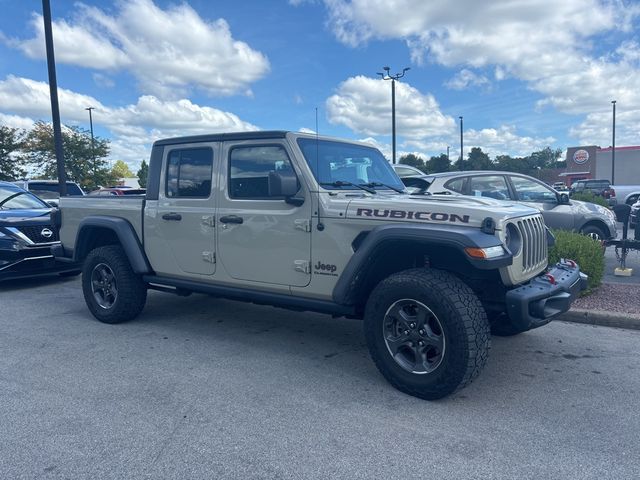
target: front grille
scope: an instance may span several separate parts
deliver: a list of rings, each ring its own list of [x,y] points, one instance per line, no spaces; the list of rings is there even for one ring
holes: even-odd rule
[[[42,243],[48,243],[55,242],[59,241],[59,234],[57,229],[52,225],[43,225],[39,226],[23,226],[16,228],[33,242],[37,244]],[[51,230],[52,234],[50,237],[45,237],[42,233],[46,229]]]
[[[521,219],[514,222],[520,233],[522,238],[522,259],[523,275],[536,270],[547,263],[548,256],[547,247],[547,239],[546,228],[542,218],[540,215]]]

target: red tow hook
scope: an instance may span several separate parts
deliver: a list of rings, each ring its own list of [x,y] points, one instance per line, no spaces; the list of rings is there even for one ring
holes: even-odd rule
[[[548,280],[550,284],[554,285],[556,284],[556,280],[555,278],[552,274],[548,273],[547,273],[544,275],[547,280]]]
[[[578,264],[574,261],[570,259],[562,259],[562,264],[570,267],[571,268],[575,268],[577,265]]]

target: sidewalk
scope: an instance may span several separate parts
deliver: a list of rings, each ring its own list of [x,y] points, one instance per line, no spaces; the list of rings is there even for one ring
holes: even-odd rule
[[[570,311],[558,317],[557,320],[631,329],[640,329],[640,251],[630,251],[626,260],[626,266],[633,269],[633,275],[629,277],[618,277],[613,274],[614,270],[619,264],[613,247],[607,247],[605,254],[605,273],[601,287],[589,296],[577,299]]]

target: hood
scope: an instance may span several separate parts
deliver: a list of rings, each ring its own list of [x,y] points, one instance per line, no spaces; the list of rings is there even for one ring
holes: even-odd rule
[[[503,221],[509,218],[520,217],[539,213],[537,209],[511,202],[475,197],[444,195],[411,196],[407,195],[378,195],[354,199],[348,203],[346,218],[371,220],[446,224],[463,226],[480,227],[485,217],[491,217],[496,223],[499,229]]]
[[[609,209],[597,204],[589,202],[573,200],[570,200],[570,205],[572,209],[575,213],[584,214],[593,214],[606,215]]]
[[[46,209],[22,209],[0,210],[0,226],[5,226],[9,227],[11,226],[26,225],[49,224],[51,223],[50,216],[52,209]]]

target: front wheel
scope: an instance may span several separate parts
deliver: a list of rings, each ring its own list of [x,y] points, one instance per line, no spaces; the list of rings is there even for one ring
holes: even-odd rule
[[[582,234],[591,238],[598,241],[603,241],[606,237],[604,231],[600,227],[593,225],[588,225],[583,227],[581,231]]]
[[[394,386],[405,393],[428,400],[440,399],[469,384],[479,373],[486,363],[490,344],[489,325],[483,308],[474,292],[458,278],[447,272],[420,268],[399,272],[382,281],[372,292],[366,306],[364,324],[366,341],[373,360],[384,377]]]
[[[83,292],[86,304],[93,315],[101,322],[112,324],[124,322],[135,318],[142,310],[146,301],[147,290],[142,278],[133,271],[126,255],[122,248],[116,245],[110,245],[97,248],[91,251],[84,262],[82,277]]]

